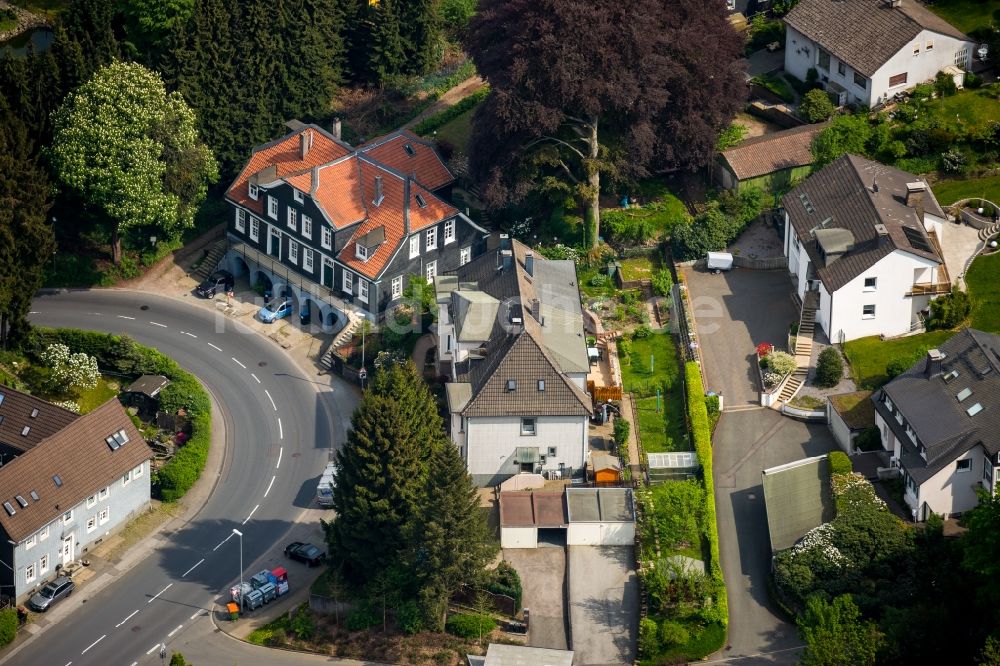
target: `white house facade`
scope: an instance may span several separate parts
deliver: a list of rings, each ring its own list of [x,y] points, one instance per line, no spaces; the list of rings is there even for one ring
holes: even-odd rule
[[[927,185],[916,176],[848,154],[825,167],[783,197],[785,226],[783,248],[799,299],[804,302],[808,291],[818,294],[817,322],[831,340],[838,343],[871,335],[900,336],[918,328],[931,298],[950,289],[950,281],[936,241],[944,231],[945,215]]]
[[[801,80],[806,80],[810,69],[815,69],[820,83],[830,92],[837,95],[841,104],[859,104],[872,107],[884,102],[893,95],[935,78],[939,71],[948,71],[961,86],[962,72],[970,69],[975,44],[965,35],[915,0],[803,0],[786,16],[785,71]]]
[[[884,450],[890,453],[892,467],[897,468],[904,482],[904,499],[915,520],[925,520],[932,512],[945,517],[960,515],[978,505],[978,491],[983,490],[991,494],[996,491],[996,476],[1000,467],[1000,438],[996,430],[1000,417],[1000,337],[967,328],[928,353],[926,357],[873,395],[876,426],[879,430]]]
[[[446,386],[451,438],[462,454],[475,483],[484,486],[495,485],[520,472],[547,473],[570,476],[584,470],[588,448],[588,422],[593,412],[592,401],[584,389],[588,363],[574,263],[536,258],[528,247],[500,236],[498,246],[451,273],[434,278],[439,314],[437,331],[439,371],[450,379]]]

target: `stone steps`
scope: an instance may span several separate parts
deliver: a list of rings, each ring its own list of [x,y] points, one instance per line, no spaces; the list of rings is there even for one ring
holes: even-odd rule
[[[227,250],[227,240],[219,240],[209,249],[205,257],[201,262],[195,274],[199,280],[203,280],[209,277],[217,268]]]
[[[985,242],[998,233],[1000,233],[1000,223],[995,223],[979,231],[978,236],[981,241]]]
[[[335,350],[347,342],[359,328],[365,318],[351,313],[347,313],[348,318],[348,322],[334,339],[327,351],[321,359],[320,364],[324,371],[329,372],[333,366],[333,355]]]

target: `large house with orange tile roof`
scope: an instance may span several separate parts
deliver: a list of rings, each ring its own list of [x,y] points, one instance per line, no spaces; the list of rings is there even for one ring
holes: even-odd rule
[[[234,210],[228,229],[230,248],[224,263],[236,276],[247,275],[253,284],[261,282],[296,299],[299,308],[313,307],[313,320],[330,329],[340,328],[350,311],[377,320],[401,297],[411,275],[432,277],[468,262],[484,251],[487,233],[448,201],[454,178],[431,144],[403,129],[354,147],[342,140],[337,132],[292,121],[290,134],[254,149],[250,158],[225,195]]]

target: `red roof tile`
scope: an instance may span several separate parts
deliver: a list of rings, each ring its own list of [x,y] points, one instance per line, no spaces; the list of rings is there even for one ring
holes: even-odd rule
[[[405,175],[411,175],[425,187],[434,190],[453,182],[454,178],[432,146],[428,143],[405,130],[399,130],[383,137],[377,138],[361,147],[360,151],[377,161]],[[410,151],[405,147],[409,145]]]
[[[410,230],[414,231],[422,229],[452,216],[457,215],[459,211],[455,208],[432,194],[426,189],[411,181],[410,188],[409,212],[410,218]],[[423,201],[425,205],[421,206],[417,198],[418,194]]]

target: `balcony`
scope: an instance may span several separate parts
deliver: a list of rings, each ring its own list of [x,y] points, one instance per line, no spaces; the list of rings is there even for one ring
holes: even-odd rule
[[[940,282],[936,283],[916,283],[912,285],[910,290],[905,295],[909,297],[923,295],[937,295],[950,293],[951,289],[951,285],[947,282]]]

